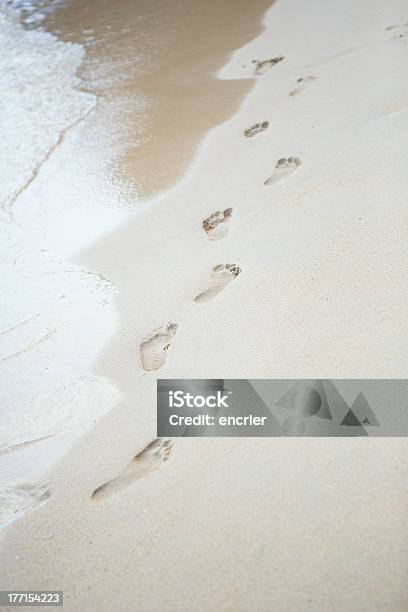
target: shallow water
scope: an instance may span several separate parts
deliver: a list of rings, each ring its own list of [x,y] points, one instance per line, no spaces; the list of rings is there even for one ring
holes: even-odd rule
[[[121,205],[131,208],[142,198],[158,192],[172,184],[184,171],[194,150],[208,129],[230,116],[250,86],[253,80],[219,80],[214,75],[231,51],[248,41],[261,27],[262,14],[271,1],[238,2],[173,2],[155,1],[110,3],[103,1],[65,0],[37,1],[13,1],[0,5],[0,70],[3,154],[0,163],[2,249],[0,255],[4,262],[2,288],[8,305],[1,313],[3,371],[10,383],[2,407],[10,417],[9,430],[0,443],[2,449],[53,434],[73,418],[70,399],[64,403],[64,409],[55,409],[54,393],[68,381],[77,390],[76,381],[87,371],[109,335],[115,315],[109,305],[114,291],[112,283],[71,260],[81,249],[99,239],[123,219]],[[59,330],[67,324],[68,337],[83,336],[87,310],[99,324],[98,334],[89,327],[93,339],[88,352],[82,349],[80,359],[67,339],[62,343]],[[38,347],[53,357],[53,369],[44,368],[36,357]],[[20,360],[24,359],[25,378],[20,379]],[[18,390],[13,383],[19,376]]]
[[[95,96],[79,90],[80,83],[76,73],[85,55],[83,48],[78,44],[67,44],[60,42],[51,34],[40,31],[26,31],[22,24],[20,10],[16,5],[0,5],[0,85],[2,93],[0,105],[2,118],[0,133],[2,142],[2,154],[0,160],[0,206],[9,213],[14,202],[23,189],[35,178],[41,166],[60,141],[64,132],[88,114],[95,104]]]
[[[181,175],[198,143],[207,130],[231,116],[250,87],[253,80],[218,80],[214,74],[223,64],[231,52],[247,42],[260,31],[263,13],[272,4],[271,0],[225,0],[221,2],[202,0],[181,0],[169,2],[165,0],[147,0],[112,2],[105,0],[66,0],[53,3],[53,10],[26,10],[22,18],[27,27],[40,25],[63,41],[79,44],[86,50],[84,60],[77,74],[82,79],[81,88],[98,96],[100,118],[103,128],[92,145],[100,149],[108,148],[114,140],[122,152],[111,162],[116,184],[125,181],[130,188],[130,200],[148,197],[170,186]]]

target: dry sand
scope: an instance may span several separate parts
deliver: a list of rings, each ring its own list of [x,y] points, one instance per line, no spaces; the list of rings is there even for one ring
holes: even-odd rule
[[[63,281],[69,304],[38,316],[49,336],[24,342],[15,358],[24,388],[43,387],[32,418],[22,398],[21,422],[11,420],[15,449],[3,455],[5,505],[19,510],[4,530],[1,588],[64,588],[66,610],[220,611],[275,610],[282,612],[404,612],[408,607],[407,443],[405,439],[176,439],[174,445],[154,441],[156,378],[300,378],[406,378],[407,287],[404,260],[407,254],[406,160],[402,145],[408,132],[406,78],[407,16],[402,2],[280,0],[266,13],[263,34],[238,49],[218,73],[221,81],[246,81],[257,72],[253,89],[233,116],[208,134],[181,181],[131,214],[101,204],[112,186],[90,171],[96,153],[86,148],[89,117],[74,129],[14,205],[15,220],[26,232],[43,223],[33,238],[66,266]],[[212,241],[202,224],[213,212],[231,209],[227,233]],[[81,270],[101,285],[87,284],[88,292],[69,285],[68,261],[74,259],[71,270]],[[20,432],[48,438],[25,446]],[[248,138],[244,131],[266,121],[268,126]],[[70,204],[64,190],[68,184],[80,203]],[[220,283],[209,300],[193,300]],[[62,238],[61,225],[71,234],[71,242]],[[47,259],[49,278],[56,272]],[[232,273],[217,266],[234,265]],[[280,62],[258,63],[283,56]]]

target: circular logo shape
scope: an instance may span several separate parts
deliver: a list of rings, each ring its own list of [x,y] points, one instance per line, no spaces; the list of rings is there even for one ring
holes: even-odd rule
[[[308,386],[299,390],[296,395],[295,402],[295,407],[299,413],[306,417],[314,415],[318,413],[321,407],[322,401],[320,394],[316,390],[310,386]]]

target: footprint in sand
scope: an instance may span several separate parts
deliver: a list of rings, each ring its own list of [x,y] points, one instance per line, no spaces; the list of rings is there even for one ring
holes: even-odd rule
[[[202,224],[203,228],[206,233],[207,237],[211,240],[218,240],[226,236],[228,232],[228,222],[230,221],[232,214],[232,208],[228,208],[223,211],[217,211],[205,219]]]
[[[254,75],[259,76],[257,75],[262,75],[268,71],[271,68],[284,59],[284,56],[280,56],[271,59],[265,60],[252,60],[252,61],[255,65]]]
[[[311,83],[312,81],[316,80],[316,76],[308,75],[310,76],[302,77],[296,80],[297,86],[293,90],[289,92],[289,96],[296,96],[303,92]]]
[[[283,158],[279,159],[275,165],[275,169],[273,174],[264,182],[264,185],[270,185],[290,175],[291,174],[302,165],[302,161],[297,157],[291,157],[287,158]]]
[[[0,527],[19,518],[26,513],[31,512],[49,499],[51,495],[50,491],[47,485],[38,485],[24,484],[26,485],[4,486],[0,488]]]
[[[140,348],[141,357],[143,369],[147,371],[157,370],[163,366],[167,359],[167,354],[173,338],[177,331],[178,325],[174,323],[169,323],[166,327],[160,328],[156,330],[145,340],[141,343]]]
[[[214,267],[213,269],[211,283],[209,288],[195,297],[194,301],[197,303],[203,303],[212,299],[217,295],[235,278],[240,274],[241,268],[235,264],[222,264]]]
[[[401,40],[399,41],[406,42],[408,39],[408,21],[407,23],[401,24],[392,25],[385,28],[386,31],[395,31],[395,35],[391,37],[393,38],[391,39],[397,40]]]
[[[269,121],[265,121],[263,122],[254,124],[249,128],[244,131],[244,135],[247,137],[252,137],[262,132],[267,129],[269,125]]]
[[[108,497],[114,493],[124,489],[135,481],[145,477],[158,468],[166,461],[170,458],[173,446],[173,442],[170,439],[164,440],[157,438],[135,456],[131,462],[119,476],[105,483],[96,489],[92,495],[92,499],[97,500]]]

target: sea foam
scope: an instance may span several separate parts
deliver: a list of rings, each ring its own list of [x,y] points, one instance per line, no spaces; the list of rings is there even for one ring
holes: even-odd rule
[[[62,138],[67,129],[76,124],[91,111],[95,104],[95,96],[80,90],[80,80],[76,74],[85,54],[81,45],[60,41],[53,34],[40,30],[26,30],[21,23],[21,10],[10,4],[0,7],[0,86],[2,94],[0,99],[1,127],[0,131],[1,141],[0,170],[1,183],[0,206],[9,210],[16,197],[31,181]]]

